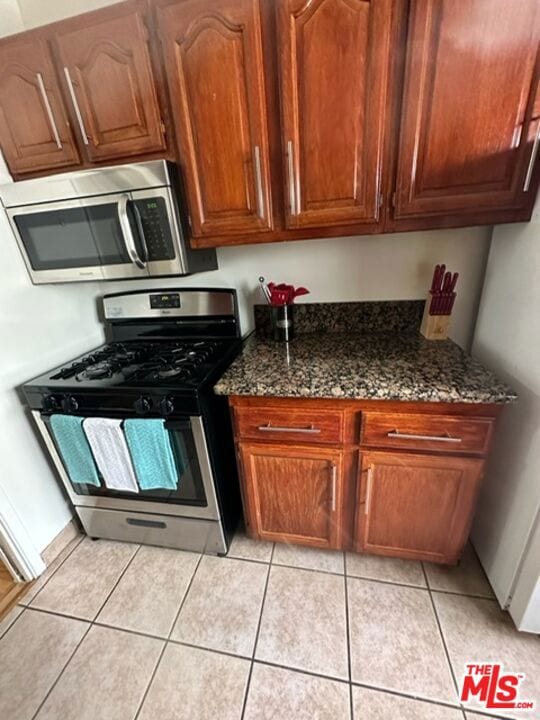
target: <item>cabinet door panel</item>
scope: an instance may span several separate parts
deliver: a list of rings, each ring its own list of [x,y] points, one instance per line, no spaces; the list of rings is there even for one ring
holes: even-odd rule
[[[341,508],[343,500],[342,455],[337,451],[270,445],[261,445],[241,443],[240,448],[243,476],[244,499],[251,533],[262,539],[293,542],[317,547],[330,548],[341,547]]]
[[[122,10],[120,17],[99,16],[83,26],[72,28],[71,24],[59,32],[56,40],[66,87],[66,93],[70,100],[80,136],[90,160],[102,160],[143,154],[165,149],[163,129],[147,44],[146,32],[141,15],[133,8],[127,7]],[[73,87],[72,93],[64,68],[68,71]],[[78,121],[76,105],[81,113],[82,125]]]
[[[483,461],[474,459],[440,456],[436,457],[402,453],[362,452],[362,469],[357,519],[357,549],[373,553],[440,562],[457,562],[467,537],[477,489],[482,475]]]
[[[391,13],[389,0],[280,0],[278,7],[278,40],[280,47],[281,96],[283,140],[286,157],[288,227],[296,227],[365,222],[378,220],[387,80],[389,61]]]
[[[69,125],[48,48],[43,40],[35,38],[0,46],[0,144],[10,170],[15,176],[26,173],[71,166],[79,163],[79,157]]]
[[[168,80],[177,128],[177,137],[189,201],[193,235],[229,235],[267,231],[271,226],[270,188],[260,20],[257,0],[216,0],[210,5],[204,0],[187,0],[186,2],[163,5],[158,11],[160,33],[163,40]]]
[[[537,0],[520,0],[516,3],[505,0],[413,0],[411,11],[398,167],[395,217],[442,214],[453,212],[511,208],[526,204],[530,198],[523,190],[538,122],[532,115],[538,79],[535,71],[540,37],[540,6]]]

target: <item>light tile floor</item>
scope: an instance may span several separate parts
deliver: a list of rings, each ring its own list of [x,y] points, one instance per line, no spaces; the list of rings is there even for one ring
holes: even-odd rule
[[[227,559],[121,543],[76,538],[0,625],[0,718],[8,720],[382,720],[479,720],[490,716],[472,704],[468,713],[459,705],[456,689],[465,661],[501,661],[508,669],[527,674],[522,696],[540,702],[540,638],[518,633],[497,604],[472,549],[468,548],[459,568],[444,568],[413,562],[253,542],[240,532],[234,539]],[[530,720],[536,715],[520,712],[515,717]]]

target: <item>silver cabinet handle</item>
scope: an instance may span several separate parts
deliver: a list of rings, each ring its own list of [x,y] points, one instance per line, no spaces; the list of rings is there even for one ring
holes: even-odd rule
[[[58,131],[50,103],[41,73],[37,72],[36,75],[40,92],[43,100],[48,118],[57,148],[61,150],[63,147]]]
[[[70,95],[75,112],[78,122],[83,142],[85,145],[89,145],[89,142],[83,119],[78,103],[69,70],[67,67],[64,67],[64,72]]]
[[[258,431],[269,432],[286,432],[295,433],[318,434],[321,432],[321,428],[316,428],[312,425],[311,427],[307,428],[290,427],[278,426],[273,426],[269,421],[266,425],[258,426]]]
[[[257,144],[254,148],[254,161],[257,190],[257,212],[258,216],[261,220],[265,220],[265,207],[262,181],[262,177],[260,153],[260,149]]]
[[[371,464],[368,468],[367,473],[366,499],[365,502],[365,514],[368,515],[370,510],[372,490],[373,467]]]
[[[296,198],[295,175],[294,168],[293,147],[293,143],[290,139],[287,144],[288,164],[289,195],[291,215],[298,215],[298,210]]]
[[[533,173],[535,163],[538,152],[540,141],[540,118],[537,122],[537,130],[530,157],[526,175],[523,188],[523,192],[527,192],[529,189]]]
[[[146,262],[142,260],[138,254],[127,211],[127,206],[130,199],[128,194],[123,194],[118,202],[118,216],[126,249],[127,252],[130,259],[133,264],[142,269],[146,268]]]
[[[335,463],[332,463],[332,512],[336,512],[336,495],[337,475],[337,467]]]
[[[449,435],[437,436],[414,434],[410,434],[400,433],[398,429],[387,433],[387,437],[408,440],[415,440],[432,441],[454,443],[462,443],[462,438],[447,436]]]

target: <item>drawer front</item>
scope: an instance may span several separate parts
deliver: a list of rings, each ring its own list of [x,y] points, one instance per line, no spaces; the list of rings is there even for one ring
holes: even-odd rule
[[[361,443],[369,446],[417,450],[436,450],[451,453],[472,453],[483,454],[487,453],[494,420],[477,418],[472,419],[433,415],[409,414],[365,413],[362,422]]]
[[[272,407],[262,408],[235,408],[236,430],[239,439],[252,439],[309,444],[318,443],[328,443],[337,444],[343,442],[343,414],[339,412],[282,410]]]

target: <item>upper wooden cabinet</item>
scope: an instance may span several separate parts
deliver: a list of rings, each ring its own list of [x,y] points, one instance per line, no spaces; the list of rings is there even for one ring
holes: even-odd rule
[[[159,34],[162,40],[179,151],[189,203],[192,232],[194,236],[251,234],[267,231],[272,225],[267,129],[260,20],[258,0],[188,0],[182,2],[158,2]]]
[[[540,37],[540,3],[536,0],[459,0],[413,0],[410,16],[394,216],[400,218],[519,208],[531,202],[529,187],[536,193],[536,185],[530,182],[539,126],[538,116],[533,116],[538,80],[538,49]]]
[[[0,143],[7,163],[13,175],[50,169],[59,170],[79,163],[79,155],[68,122],[49,50],[45,42],[38,37],[26,36],[18,40],[0,46]]]
[[[58,53],[59,67],[74,125],[90,161],[98,161],[144,154],[165,149],[164,132],[150,59],[146,30],[143,20],[141,7],[134,3],[123,3],[90,15],[62,22],[55,33],[55,46]]]
[[[391,31],[391,0],[279,0],[277,8],[277,36],[280,71],[280,93],[286,193],[286,224],[290,228],[372,222],[377,221],[383,199],[381,185]]]

